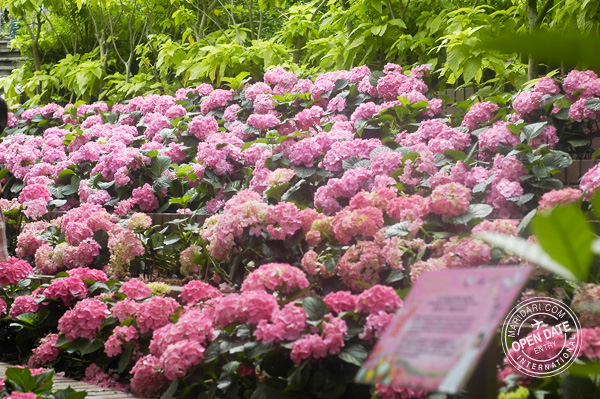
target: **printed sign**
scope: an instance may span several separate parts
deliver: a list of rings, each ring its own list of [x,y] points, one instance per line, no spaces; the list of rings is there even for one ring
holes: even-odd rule
[[[457,393],[468,380],[487,346],[510,307],[522,290],[532,269],[528,267],[512,266],[471,269],[455,269],[424,273],[413,287],[404,303],[357,375],[356,381],[360,382],[414,388],[451,393]]]

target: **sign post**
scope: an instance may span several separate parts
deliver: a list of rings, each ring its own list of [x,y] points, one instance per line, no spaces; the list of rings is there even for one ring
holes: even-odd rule
[[[391,323],[356,377],[356,381],[457,394],[471,378],[471,390],[478,399],[495,398],[497,394],[496,385],[497,344],[495,336],[498,327],[525,284],[531,271],[530,267],[513,266],[470,269],[455,269],[424,273],[411,290],[402,308]]]

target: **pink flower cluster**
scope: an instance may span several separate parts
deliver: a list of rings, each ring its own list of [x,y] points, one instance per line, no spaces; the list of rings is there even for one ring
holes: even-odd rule
[[[58,323],[58,331],[66,337],[71,342],[78,338],[93,339],[100,329],[102,321],[107,317],[109,313],[107,305],[98,299],[94,298],[87,298],[77,303],[72,309],[67,311],[61,318]]]

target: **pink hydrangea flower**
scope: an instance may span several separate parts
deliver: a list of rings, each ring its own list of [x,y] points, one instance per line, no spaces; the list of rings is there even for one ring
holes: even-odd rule
[[[15,298],[9,312],[9,317],[14,319],[18,316],[24,313],[36,313],[40,308],[40,304],[36,304],[36,298],[31,295],[23,295]]]
[[[53,280],[48,287],[44,289],[43,294],[45,297],[59,299],[67,306],[69,306],[73,299],[85,298],[88,292],[87,285],[78,277],[73,276],[69,277]]]
[[[32,350],[32,354],[28,361],[28,368],[34,368],[39,367],[45,364],[56,360],[62,351],[62,349],[55,346],[58,339],[58,334],[51,333],[42,338],[39,343],[37,347]]]
[[[461,184],[453,182],[436,187],[432,193],[429,207],[432,212],[442,216],[451,217],[458,216],[464,214],[469,206],[471,199],[471,194],[470,190]]]
[[[288,264],[278,263],[269,263],[261,266],[249,274],[244,281],[241,288],[241,292],[258,290],[271,291],[276,291],[284,295],[299,291],[307,288],[310,284],[306,277],[305,273],[299,268]]]
[[[357,312],[372,314],[382,311],[391,312],[395,311],[404,304],[398,295],[392,287],[380,285],[375,285],[361,293],[358,297],[356,308]]]
[[[275,311],[272,316],[272,323],[262,319],[257,325],[255,333],[257,340],[263,342],[270,342],[293,341],[297,339],[305,329],[307,317],[303,308],[298,306],[292,302],[285,305],[283,309]]]
[[[330,293],[323,298],[325,303],[329,309],[336,313],[346,312],[350,312],[355,310],[358,301],[358,297],[350,292],[342,290]]]
[[[134,301],[129,299],[124,299],[126,300],[118,301],[111,309],[112,315],[117,318],[120,323],[128,319],[134,318],[137,313],[140,304]]]
[[[364,330],[359,334],[359,338],[365,340],[379,339],[383,333],[385,329],[391,322],[394,317],[393,313],[389,313],[382,311],[378,311],[380,312],[370,314],[367,316]]]
[[[33,270],[29,263],[24,260],[19,259],[14,257],[10,257],[8,261],[2,262],[0,264],[0,285],[17,284],[21,280],[33,274]]]
[[[169,323],[171,314],[175,313],[178,306],[179,306],[176,300],[170,297],[154,296],[147,301],[139,304],[136,316],[137,326],[142,334],[152,330],[155,330]]]
[[[162,366],[164,375],[168,380],[173,381],[186,375],[189,368],[202,362],[205,349],[197,342],[189,340],[183,340],[176,343],[169,345],[161,356],[159,360]]]
[[[540,211],[544,210],[548,210],[553,208],[557,206],[563,206],[571,204],[576,202],[581,199],[583,194],[581,190],[573,188],[566,188],[559,190],[552,190],[544,194],[541,199],[539,203],[538,208]]]
[[[189,304],[193,304],[210,299],[215,298],[222,296],[221,292],[216,288],[208,284],[198,280],[194,280],[186,284],[182,287],[180,297],[185,303]]]
[[[470,131],[477,129],[479,124],[484,124],[488,122],[493,118],[494,114],[498,109],[498,105],[488,101],[484,102],[480,102],[476,103],[472,106],[466,114],[461,125],[467,127]]]
[[[161,371],[163,364],[158,358],[152,355],[149,355],[139,358],[130,373],[134,375],[131,380],[131,388],[136,393],[147,396],[155,396],[168,384],[168,380]]]
[[[158,208],[159,204],[158,200],[154,194],[151,186],[147,182],[142,188],[133,188],[132,196],[142,211],[150,212]]]
[[[338,261],[337,269],[338,273],[345,285],[354,290],[359,292],[365,290],[363,283],[372,285],[378,283],[380,280],[379,272],[382,270],[386,263],[379,246],[375,243],[371,241],[358,241],[357,244],[351,246]]]
[[[101,301],[95,298],[88,298],[77,303],[73,309],[67,311],[61,318],[58,323],[58,331],[64,335],[71,342],[78,338],[92,339],[100,329],[102,321],[106,318],[109,313],[107,305]]]
[[[120,287],[119,291],[126,295],[129,299],[138,300],[146,298],[150,296],[152,292],[151,289],[144,282],[137,279],[133,279],[126,282]]]
[[[215,304],[215,320],[220,326],[224,327],[235,322],[247,323],[256,325],[262,320],[271,321],[274,311],[280,308],[274,296],[263,291],[247,291],[240,294],[230,294],[217,300]]]
[[[341,212],[335,215],[331,223],[331,230],[337,240],[343,244],[349,244],[352,238],[356,236],[369,237],[373,237],[378,230],[383,226],[383,213],[378,209],[374,207],[367,207],[355,210],[345,209]]]
[[[82,279],[88,279],[100,282],[107,282],[108,278],[105,273],[101,270],[94,269],[90,269],[86,267],[77,268],[66,271],[72,277],[78,277]]]

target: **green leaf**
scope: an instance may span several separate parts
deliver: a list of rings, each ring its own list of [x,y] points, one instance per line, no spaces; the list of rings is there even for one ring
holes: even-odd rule
[[[527,227],[537,212],[537,209],[533,209],[521,220],[517,228],[517,235],[520,235],[522,231],[527,228]]]
[[[528,241],[520,237],[510,236],[497,233],[486,232],[476,234],[475,237],[483,240],[492,245],[502,249],[506,252],[520,257],[525,260],[538,265],[568,280],[577,281],[576,276],[567,268],[554,260],[544,251],[540,245]]]
[[[360,367],[367,360],[368,352],[364,346],[360,344],[355,344],[344,347],[338,355],[339,358],[349,363],[354,364]]]
[[[377,87],[378,80],[382,77],[385,76],[385,73],[381,71],[374,71],[370,74],[369,79],[370,84],[374,87]]]
[[[481,67],[481,58],[476,58],[470,57],[472,58],[468,58],[463,67],[463,78],[466,83],[470,82],[475,76]]]
[[[282,196],[289,187],[291,183],[285,183],[283,184],[279,184],[271,187],[267,189],[264,193],[267,198],[273,198],[277,200],[278,201],[280,201]]]
[[[76,391],[70,387],[67,388],[62,390],[60,390],[55,392],[53,396],[56,399],[83,399],[87,396],[87,392],[80,392]]]
[[[600,111],[600,99],[596,98],[591,98],[587,100],[584,106],[589,109],[595,111]]]
[[[49,391],[52,389],[53,381],[52,381],[55,374],[54,370],[52,369],[39,374],[37,374],[32,376],[36,382],[38,387],[35,389],[35,393],[39,394],[40,393]]]
[[[160,397],[160,399],[171,399],[175,394],[180,381],[176,380],[172,382],[169,387]]]
[[[304,179],[311,177],[317,171],[317,167],[312,167],[294,166],[292,168],[298,177]]]
[[[62,171],[58,174],[58,176],[59,180],[64,184],[69,184],[71,181],[71,177],[76,173],[72,170],[70,169],[66,169]]]
[[[555,151],[545,155],[542,159],[542,163],[547,166],[557,169],[565,168],[572,164],[572,159],[569,154],[561,151]]]
[[[536,137],[540,134],[541,134],[544,128],[547,124],[547,122],[539,122],[537,123],[529,124],[524,126],[521,130],[521,137],[522,141],[528,140],[526,141],[528,141]]]
[[[403,221],[390,226],[386,228],[384,235],[385,238],[390,238],[398,236],[399,237],[408,235],[410,232],[409,228],[409,224],[407,221]]]
[[[574,375],[572,376],[587,378],[591,376],[600,376],[600,362],[594,362],[592,363],[587,363],[583,364],[575,363],[570,366],[568,370],[569,374]]]
[[[167,156],[159,156],[154,157],[151,161],[151,170],[153,177],[157,178],[161,177],[162,173],[168,169],[171,164],[171,158]]]
[[[154,184],[152,185],[152,189],[154,192],[158,192],[170,187],[171,183],[171,178],[168,176],[162,176],[155,180]]]
[[[579,279],[585,281],[588,275],[593,256],[591,249],[593,237],[593,230],[583,212],[577,205],[565,207],[558,207],[546,212],[539,213],[532,219],[532,230],[538,239],[541,246],[554,260],[563,265],[575,276]]]
[[[10,367],[5,372],[7,382],[9,382],[17,391],[24,392],[33,392],[37,387],[37,383],[35,379],[31,376],[30,370],[26,368],[25,369]]]
[[[467,158],[467,154],[461,151],[457,150],[446,150],[445,149],[444,154],[445,155],[456,161],[463,161]]]
[[[600,391],[593,381],[588,378],[580,378],[568,375],[568,376],[563,377],[561,387],[563,399],[583,399],[596,398],[600,397]]]
[[[303,299],[302,305],[308,316],[311,320],[316,321],[321,320],[329,311],[326,305],[322,299],[314,297],[308,297]]]

